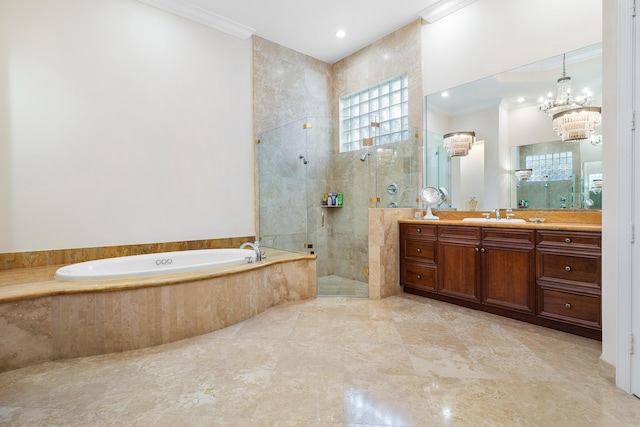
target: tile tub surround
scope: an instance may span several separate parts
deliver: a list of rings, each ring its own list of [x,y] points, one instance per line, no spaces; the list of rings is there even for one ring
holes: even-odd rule
[[[53,265],[70,264],[87,261],[132,255],[189,250],[223,248],[238,248],[242,243],[255,241],[255,236],[239,237],[170,242],[85,248],[50,250],[6,253],[0,253],[0,270],[7,270],[11,269],[41,267]]]
[[[375,426],[636,426],[640,417],[640,400],[618,389],[597,374],[600,342],[410,295],[400,295],[380,300],[325,298],[280,305],[244,322],[201,336],[156,347],[64,361],[49,362],[0,374],[0,424],[13,426],[50,425],[81,426],[95,425],[176,426]]]
[[[57,266],[40,268],[37,273],[23,275],[25,268],[0,273],[0,372],[48,361],[137,349],[176,341],[217,330],[250,318],[273,306],[288,302],[316,298],[315,257],[266,248],[268,260],[257,263],[149,278],[96,282],[60,282],[52,279]],[[17,272],[21,279],[10,278]]]

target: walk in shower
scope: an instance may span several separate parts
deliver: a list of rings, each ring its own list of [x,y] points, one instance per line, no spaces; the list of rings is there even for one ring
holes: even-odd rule
[[[314,253],[317,257],[318,295],[368,297],[368,243],[369,227],[368,214],[370,208],[416,207],[421,181],[419,164],[422,145],[415,128],[409,128],[397,142],[365,147],[353,151],[339,152],[339,119],[323,117],[307,117],[260,134],[256,152],[258,167],[258,190],[259,234],[262,245],[295,252]],[[324,193],[341,193],[343,198],[342,206],[323,205]]]

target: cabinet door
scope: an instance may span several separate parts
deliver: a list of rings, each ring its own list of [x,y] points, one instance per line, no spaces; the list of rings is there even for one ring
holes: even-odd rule
[[[480,302],[478,284],[478,264],[477,260],[478,242],[458,242],[440,241],[438,247],[438,266],[439,274],[438,291],[440,294],[476,302]]]
[[[491,245],[485,245],[482,249],[482,297],[485,304],[517,311],[533,314],[535,309],[535,270],[534,266],[535,254],[533,247],[528,248],[506,247],[502,247]]]

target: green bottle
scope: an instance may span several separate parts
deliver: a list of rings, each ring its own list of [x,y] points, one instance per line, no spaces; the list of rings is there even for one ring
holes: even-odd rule
[[[343,195],[342,193],[338,193],[337,196],[337,206],[342,206],[343,204]]]

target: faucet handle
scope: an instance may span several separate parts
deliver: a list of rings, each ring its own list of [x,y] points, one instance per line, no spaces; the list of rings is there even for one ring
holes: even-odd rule
[[[490,219],[490,213],[484,213],[482,214],[485,218],[486,219]]]

